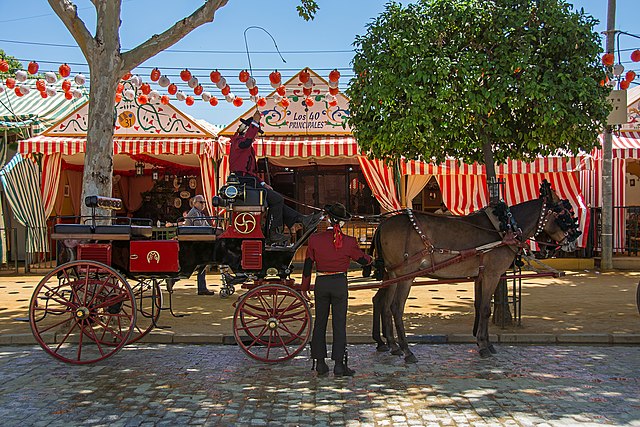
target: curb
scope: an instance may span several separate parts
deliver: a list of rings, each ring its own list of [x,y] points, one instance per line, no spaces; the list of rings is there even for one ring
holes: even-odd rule
[[[640,344],[640,334],[607,333],[555,334],[523,334],[505,333],[503,334],[490,334],[490,340],[495,343],[508,344],[551,344],[574,345],[594,344],[601,345],[633,345]],[[152,332],[138,342],[143,343],[166,344],[211,344],[232,345],[236,344],[234,335],[224,334],[174,334],[163,332]],[[412,344],[472,344],[477,342],[473,335],[457,334],[446,335],[430,334],[408,336],[408,342]],[[0,345],[33,345],[38,343],[31,334],[9,334],[0,336]],[[347,340],[349,344],[375,344],[369,335],[348,335]],[[328,334],[327,341],[332,343],[332,337]]]

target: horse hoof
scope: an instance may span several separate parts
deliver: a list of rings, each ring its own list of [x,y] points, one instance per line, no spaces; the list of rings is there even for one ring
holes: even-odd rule
[[[389,346],[385,344],[381,344],[376,347],[377,352],[388,352],[389,350]]]
[[[492,356],[492,355],[489,349],[485,348],[481,349],[480,348],[479,353],[481,358],[488,358]]]
[[[399,356],[403,355],[405,353],[400,349],[396,349],[391,351],[391,354]]]
[[[418,361],[414,354],[411,354],[405,357],[405,362],[408,363],[417,363]]]
[[[489,350],[491,354],[497,354],[497,350],[495,348],[493,344],[491,344],[488,346],[488,350]]]

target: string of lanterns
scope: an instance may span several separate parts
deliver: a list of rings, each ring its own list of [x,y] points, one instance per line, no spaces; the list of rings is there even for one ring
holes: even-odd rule
[[[615,63],[615,58],[613,53],[604,53],[601,58],[602,63],[612,74],[615,79],[611,79],[607,76],[599,82],[601,86],[614,86],[617,82],[620,90],[626,90],[629,88],[630,84],[636,78],[636,74],[632,69],[626,72],[623,79],[622,75],[625,69],[624,65],[621,63]],[[640,62],[640,49],[636,49],[631,53],[630,57],[633,62]]]
[[[193,95],[184,92],[156,67],[150,73],[150,81],[167,90],[167,94],[161,94],[158,90],[154,89],[139,76],[128,73],[123,76],[117,87],[114,100],[116,104],[123,100],[130,101],[134,99],[141,105],[152,103],[170,104],[171,96],[191,107],[195,102],[195,95],[215,108],[219,103],[218,97],[205,90],[198,78],[185,68],[180,72],[179,77],[193,91]],[[66,63],[59,66],[57,73],[50,71],[44,73],[44,79],[37,78],[34,85],[27,84],[28,77],[37,75],[40,68],[36,61],[30,61],[26,70],[16,70],[15,76],[6,78],[4,82],[0,82],[0,94],[7,89],[12,90],[19,97],[27,95],[33,87],[40,92],[42,99],[57,94],[56,84],[59,75],[63,79],[60,86],[67,100],[78,99],[83,96],[82,88],[86,83],[86,77],[79,72],[71,80],[71,67]],[[210,80],[220,91],[225,100],[237,107],[243,106],[244,98],[233,94],[226,78],[216,69],[209,74]],[[275,91],[273,95],[275,103],[286,109],[290,106],[291,101],[287,96],[287,89],[282,83],[281,73],[275,70],[269,74],[270,85]],[[245,69],[238,74],[238,80],[248,88],[251,102],[263,108],[267,103],[267,98],[259,95],[259,90],[256,79]],[[337,105],[337,95],[339,91],[340,72],[335,68],[328,75],[328,91],[325,96],[327,103],[331,106]],[[315,102],[311,95],[314,82],[309,71],[306,67],[298,76],[305,97],[303,103],[310,108]],[[7,73],[10,67],[6,60],[0,59],[0,72]],[[130,82],[137,92],[132,89],[125,89],[124,81]],[[72,82],[78,87],[72,89]]]

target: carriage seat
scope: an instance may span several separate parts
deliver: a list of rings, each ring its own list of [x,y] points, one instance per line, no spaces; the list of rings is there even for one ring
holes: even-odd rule
[[[244,193],[244,197],[242,200],[238,199],[233,202],[233,212],[262,212],[266,210],[267,206],[267,191],[262,188],[254,188],[245,186]]]
[[[131,237],[151,238],[152,236],[152,227],[150,226],[131,225]]]
[[[211,235],[215,234],[215,228],[211,226],[191,226],[181,225],[177,227],[177,235]]]
[[[84,224],[54,224],[54,233],[61,234],[88,234],[92,233],[90,225]]]

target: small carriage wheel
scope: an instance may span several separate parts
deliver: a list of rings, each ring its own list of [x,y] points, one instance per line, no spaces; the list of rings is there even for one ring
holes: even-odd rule
[[[127,342],[133,330],[136,319],[135,299],[132,290],[122,275],[108,266],[98,262],[85,260],[77,260],[58,266],[44,277],[36,287],[30,302],[29,313],[31,329],[35,339],[48,354],[62,361],[73,364],[88,364],[103,360],[119,351]]]
[[[307,303],[300,293],[286,286],[277,284],[267,284],[255,288],[244,294],[240,299],[235,310],[233,324],[236,341],[245,353],[256,360],[272,363],[289,360],[299,353],[305,346],[310,338],[311,330],[311,313]]]
[[[637,307],[640,314],[640,281],[637,288],[636,300],[637,304]]]
[[[127,344],[133,343],[139,340],[146,335],[157,326],[157,322],[161,311],[163,302],[162,297],[162,293],[160,283],[157,279],[141,279],[132,288],[135,300],[137,313],[135,326]]]

